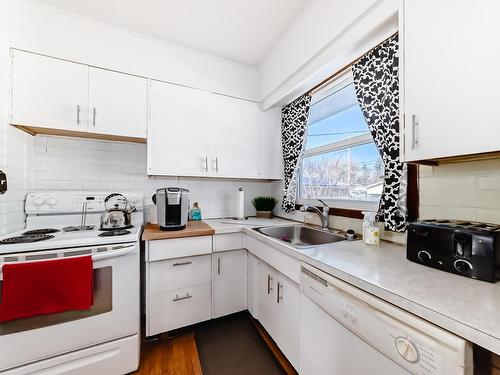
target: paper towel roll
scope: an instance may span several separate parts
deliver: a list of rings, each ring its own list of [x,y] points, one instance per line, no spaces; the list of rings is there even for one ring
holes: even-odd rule
[[[238,197],[237,204],[236,217],[239,218],[243,218],[245,217],[244,210],[244,192],[243,188],[240,187],[238,190]]]

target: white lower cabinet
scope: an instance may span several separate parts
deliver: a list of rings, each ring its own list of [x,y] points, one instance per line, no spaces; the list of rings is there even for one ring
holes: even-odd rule
[[[150,336],[186,326],[248,309],[254,318],[258,319],[293,366],[299,369],[300,309],[300,295],[299,284],[292,280],[300,266],[299,261],[260,241],[251,242],[240,233],[153,241],[148,241],[146,245],[146,335]],[[233,249],[242,246],[248,247],[249,251],[245,249]],[[272,262],[274,266],[269,265],[267,261]]]
[[[206,284],[196,285],[178,289],[165,291],[156,295],[152,295],[150,306],[151,311],[150,318],[149,336],[158,334],[200,322],[211,319],[211,283],[204,283]]]
[[[283,275],[278,273],[276,285],[276,316],[277,314],[276,329],[277,331],[275,341],[293,366],[298,369],[300,353],[300,333],[299,329],[300,325],[300,292],[299,285],[294,282]]]
[[[212,318],[212,241],[211,236],[190,238],[150,241],[146,243],[146,335],[151,336],[207,320]]]
[[[250,313],[254,318],[258,319],[258,308],[257,293],[259,289],[259,280],[260,282],[259,273],[259,259],[249,252],[248,251],[247,260],[247,307]]]
[[[216,253],[212,254],[212,279],[213,293],[212,300],[213,318],[219,317],[241,311],[247,309],[247,251],[243,249]]]
[[[257,284],[258,289],[255,294],[258,307],[258,319],[274,340],[280,349],[295,368],[298,368],[299,360],[299,341],[300,311],[299,307],[300,297],[299,285],[294,282],[264,262],[259,259],[258,266],[258,276],[259,280]]]

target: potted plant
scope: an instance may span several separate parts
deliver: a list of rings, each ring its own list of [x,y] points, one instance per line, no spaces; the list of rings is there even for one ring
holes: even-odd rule
[[[251,202],[254,207],[255,207],[256,211],[256,217],[261,218],[272,218],[272,211],[276,205],[277,201],[274,197],[264,196],[256,196]]]

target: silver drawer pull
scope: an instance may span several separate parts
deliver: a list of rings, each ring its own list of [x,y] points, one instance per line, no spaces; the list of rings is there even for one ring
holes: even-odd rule
[[[76,122],[77,125],[80,125],[80,116],[81,110],[80,105],[77,105],[76,108],[77,115]]]
[[[183,261],[185,262],[181,262],[175,263],[174,262],[173,267],[187,265],[192,264],[192,262],[190,261]]]
[[[274,279],[270,276],[272,275],[268,275],[267,280],[267,294],[271,294],[269,293],[274,289],[271,286],[271,281]]]
[[[93,125],[95,128],[96,124],[96,109],[94,106],[93,111]]]
[[[188,293],[185,294],[187,295],[180,297],[177,295],[176,296],[172,301],[174,302],[183,300],[187,299],[192,298],[192,297],[193,296]]]
[[[418,135],[417,129],[419,125],[417,117],[414,113],[412,116],[412,136],[411,149],[413,150],[417,148],[419,144]]]

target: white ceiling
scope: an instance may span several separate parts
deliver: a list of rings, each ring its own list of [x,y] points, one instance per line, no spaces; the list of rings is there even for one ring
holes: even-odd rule
[[[198,50],[248,65],[257,66],[278,41],[280,37],[288,28],[314,0],[140,0],[35,0],[35,1],[92,19],[149,36],[158,39]]]

